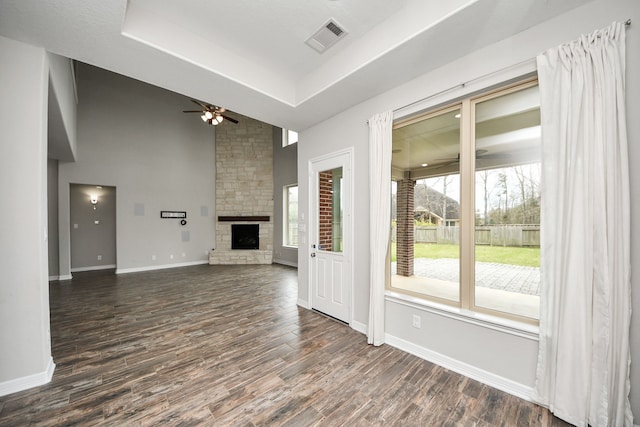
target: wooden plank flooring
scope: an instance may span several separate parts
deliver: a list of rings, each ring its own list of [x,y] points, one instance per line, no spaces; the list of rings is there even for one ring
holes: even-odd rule
[[[76,273],[71,282],[53,282],[50,287],[51,321],[54,360],[58,367],[50,384],[0,398],[0,426],[51,426],[68,425],[151,426],[166,425],[257,426],[369,426],[380,425],[417,426],[565,426],[544,409],[457,374],[386,345],[379,347],[367,346],[365,337],[340,323],[296,306],[297,294],[296,270],[281,266],[211,266],[207,265],[117,276],[110,272]]]

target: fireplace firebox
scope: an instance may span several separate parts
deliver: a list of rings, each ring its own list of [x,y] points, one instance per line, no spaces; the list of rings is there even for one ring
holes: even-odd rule
[[[232,244],[231,249],[239,249],[243,250],[259,249],[259,224],[231,224],[231,230]]]

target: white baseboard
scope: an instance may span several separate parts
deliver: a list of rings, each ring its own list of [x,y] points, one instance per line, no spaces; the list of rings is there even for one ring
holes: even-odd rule
[[[304,308],[308,309],[312,309],[311,308],[308,301],[300,299],[297,300],[297,305]]]
[[[297,268],[298,266],[297,262],[293,262],[285,260],[274,258],[272,261],[272,263],[280,264],[288,266]]]
[[[115,274],[125,274],[129,273],[149,271],[181,267],[190,266],[208,264],[208,260],[202,260],[198,261],[186,262],[179,263],[159,265],[140,267],[124,269],[116,269]]]
[[[367,325],[363,323],[355,321],[352,321],[350,325],[350,327],[358,332],[359,332],[366,335],[367,333]]]
[[[52,357],[50,357],[47,368],[45,371],[0,383],[0,396],[3,396],[21,391],[49,383],[51,381],[55,368],[55,364]]]
[[[116,265],[115,264],[111,265],[101,265],[84,267],[74,268],[69,269],[72,273],[74,272],[78,272],[91,271],[100,270],[115,269]]]
[[[49,276],[48,281],[56,281],[60,280],[60,276],[56,275],[52,276]]]
[[[528,401],[532,402],[532,388],[460,361],[396,337],[385,333],[385,343],[450,370],[510,394]]]
[[[71,274],[68,274],[66,275],[52,276],[48,279],[51,281],[64,281],[73,279]]]

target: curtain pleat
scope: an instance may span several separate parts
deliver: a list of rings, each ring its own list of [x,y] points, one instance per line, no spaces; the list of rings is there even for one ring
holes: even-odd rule
[[[392,111],[375,114],[369,121],[369,159],[370,209],[370,296],[367,338],[368,343],[377,346],[384,344],[384,300],[386,273],[386,260],[389,242],[390,224],[390,197],[392,134],[393,116]]]
[[[541,298],[539,354],[534,399],[548,407],[559,417],[578,426],[632,426],[632,418],[629,399],[631,291],[630,276],[630,197],[625,110],[625,24],[615,23],[609,27],[584,36],[573,42],[549,50],[537,57],[541,99],[542,161]]]

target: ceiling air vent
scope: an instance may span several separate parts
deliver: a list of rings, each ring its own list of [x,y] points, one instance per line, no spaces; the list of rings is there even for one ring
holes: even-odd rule
[[[326,23],[308,39],[304,42],[317,51],[323,54],[323,52],[342,38],[347,35],[347,32],[338,24],[332,19],[331,19]]]

